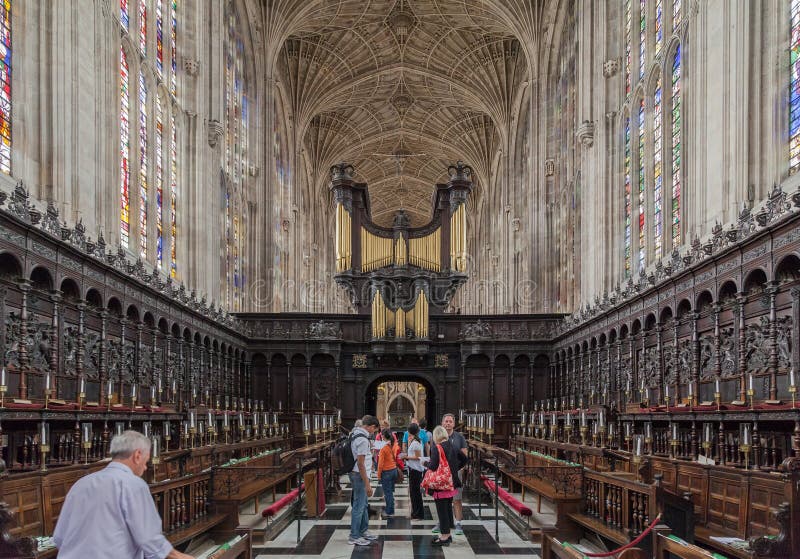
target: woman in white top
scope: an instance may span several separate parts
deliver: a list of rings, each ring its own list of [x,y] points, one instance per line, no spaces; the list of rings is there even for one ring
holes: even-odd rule
[[[424,520],[423,498],[420,485],[422,480],[425,468],[421,459],[423,455],[423,448],[419,438],[419,426],[416,424],[411,424],[408,429],[408,445],[407,452],[401,456],[407,463],[409,470],[409,493],[412,506],[411,520]]]

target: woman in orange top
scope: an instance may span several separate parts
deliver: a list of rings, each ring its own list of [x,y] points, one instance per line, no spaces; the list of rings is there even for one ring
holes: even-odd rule
[[[393,518],[395,506],[394,495],[394,491],[398,473],[393,444],[393,434],[388,428],[382,432],[382,440],[386,442],[385,446],[379,451],[378,460],[377,475],[383,489],[385,502],[386,503],[383,515],[383,518]]]

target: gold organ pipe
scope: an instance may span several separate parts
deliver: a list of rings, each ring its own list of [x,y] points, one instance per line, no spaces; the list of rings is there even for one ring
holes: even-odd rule
[[[395,335],[397,339],[401,339],[405,338],[406,317],[406,313],[402,308],[398,308],[395,312]]]
[[[362,271],[365,272],[371,271],[391,264],[393,259],[393,239],[374,235],[362,227],[361,230],[362,250],[363,254],[362,263]]]
[[[337,271],[340,272],[349,269],[351,265],[351,218],[349,213],[342,204],[337,204],[336,215],[336,236],[335,240],[336,266]]]
[[[407,259],[407,251],[406,240],[402,235],[395,240],[394,259],[394,264],[403,266],[406,265]]]
[[[451,217],[451,260],[453,269],[460,272],[466,271],[466,220],[465,205],[461,203]]]
[[[437,228],[435,231],[424,237],[413,238],[409,239],[409,251],[408,262],[413,265],[426,269],[438,272],[441,268],[441,229]]]
[[[372,330],[373,338],[384,338],[386,335],[386,328],[387,322],[386,318],[387,312],[386,306],[381,296],[380,292],[376,292],[374,297],[371,311],[372,317]]]

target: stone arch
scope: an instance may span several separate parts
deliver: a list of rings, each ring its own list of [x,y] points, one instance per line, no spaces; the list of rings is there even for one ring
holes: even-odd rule
[[[737,285],[734,280],[726,280],[721,286],[718,292],[717,300],[722,303],[735,298],[738,291]]]
[[[768,280],[766,272],[760,268],[755,268],[747,274],[744,283],[743,291],[748,294],[762,291]]]
[[[29,278],[32,284],[33,289],[45,292],[50,292],[53,288],[53,277],[49,269],[43,266],[35,266],[31,271]]]
[[[793,253],[785,256],[778,262],[775,268],[774,275],[777,282],[786,283],[797,281],[800,277],[800,258],[797,254]]]
[[[22,265],[19,259],[13,254],[9,252],[2,252],[0,255],[0,278],[9,281],[15,282],[20,280],[23,274],[22,269]]]
[[[60,287],[64,300],[68,302],[77,302],[80,298],[81,289],[73,278],[66,277],[62,279]]]

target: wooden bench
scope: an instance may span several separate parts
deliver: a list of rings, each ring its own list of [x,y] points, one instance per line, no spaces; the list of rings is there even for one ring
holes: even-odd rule
[[[654,559],[707,559],[711,556],[707,550],[690,543],[672,534],[669,528],[665,526],[661,526],[662,530],[656,535]],[[722,555],[716,555],[716,559],[727,559],[727,557]]]

